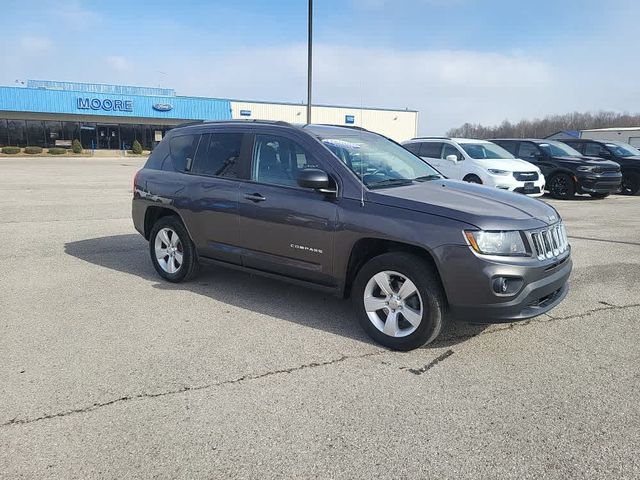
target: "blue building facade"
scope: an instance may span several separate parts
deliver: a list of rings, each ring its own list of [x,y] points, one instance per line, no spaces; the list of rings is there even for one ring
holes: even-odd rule
[[[179,96],[171,89],[161,88],[28,80],[24,86],[0,86],[0,146],[10,145],[21,146],[69,146],[72,140],[79,139],[86,149],[129,149],[134,141],[138,140],[145,148],[150,149],[162,138],[167,130],[180,123],[191,120],[223,120],[232,118],[231,102],[225,99]]]

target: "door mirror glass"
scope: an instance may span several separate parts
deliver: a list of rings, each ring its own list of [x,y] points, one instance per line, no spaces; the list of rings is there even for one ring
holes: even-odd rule
[[[446,160],[455,164],[457,164],[458,160],[458,156],[456,155],[451,154],[446,156]]]
[[[297,182],[300,187],[313,189],[325,193],[335,193],[335,189],[331,188],[329,175],[325,171],[315,168],[308,168],[298,171]]]

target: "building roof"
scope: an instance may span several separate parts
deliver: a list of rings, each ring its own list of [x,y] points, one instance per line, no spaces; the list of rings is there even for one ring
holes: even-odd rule
[[[585,129],[581,131],[584,132],[596,132],[603,131],[601,132],[610,131],[631,131],[640,130],[640,126],[636,126],[638,127],[613,127],[594,129]]]

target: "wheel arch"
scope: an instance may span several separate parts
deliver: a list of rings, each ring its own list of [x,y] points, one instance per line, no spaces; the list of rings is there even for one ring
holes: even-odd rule
[[[347,299],[350,295],[352,286],[356,276],[359,271],[365,263],[375,257],[385,253],[394,252],[403,252],[413,254],[421,258],[431,265],[443,290],[445,297],[445,301],[447,301],[446,292],[440,271],[433,255],[424,247],[406,243],[385,239],[366,237],[356,241],[352,247],[349,257],[346,274],[342,291],[342,296]]]
[[[153,227],[156,222],[161,218],[169,216],[174,216],[180,219],[188,233],[188,229],[184,221],[180,215],[177,211],[167,207],[163,206],[155,206],[153,205],[148,207],[145,211],[144,224],[144,235],[145,239],[149,240],[150,234]]]
[[[478,174],[474,172],[470,172],[464,176],[462,180],[466,182],[469,182],[469,179],[472,177],[476,177],[480,182],[480,184],[484,184],[484,182],[481,176]]]

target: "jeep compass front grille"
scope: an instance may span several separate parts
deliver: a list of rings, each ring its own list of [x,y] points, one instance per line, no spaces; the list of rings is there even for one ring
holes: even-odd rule
[[[568,248],[568,240],[564,226],[562,223],[558,223],[544,230],[532,233],[531,234],[531,238],[533,245],[535,254],[539,260],[544,260],[556,257],[565,252]]]
[[[534,171],[535,172],[514,172],[513,175],[516,180],[521,181],[537,181],[539,177],[538,173]]]

